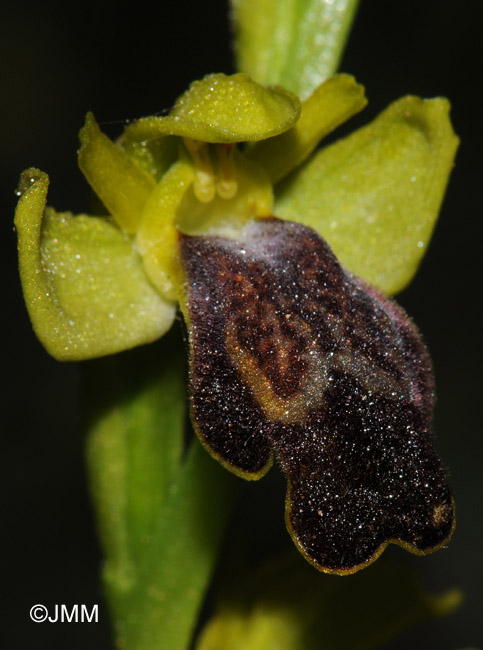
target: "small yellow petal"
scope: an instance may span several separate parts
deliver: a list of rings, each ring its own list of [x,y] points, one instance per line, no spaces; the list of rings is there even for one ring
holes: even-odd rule
[[[86,118],[86,122],[79,134],[81,145],[78,155],[79,166],[91,186],[122,229],[129,233],[135,233],[140,223],[143,208],[150,193],[156,186],[155,180],[142,166],[137,163],[119,146],[114,143],[100,131],[93,115],[89,113]]]
[[[326,136],[338,126],[365,107],[367,103],[364,93],[364,87],[358,84],[351,75],[341,74],[331,78],[319,86],[308,99],[302,103],[301,116],[292,129],[270,139],[255,143],[247,152],[248,156],[263,166],[269,175],[272,182],[276,183],[298,166],[311,154],[322,138]]]
[[[194,181],[195,171],[192,165],[184,161],[180,160],[173,165],[164,176],[146,203],[141,224],[136,239],[136,247],[143,259],[146,272],[151,281],[161,294],[169,299],[176,299],[177,291],[175,284],[178,276],[177,241],[178,234],[175,223],[179,206],[184,196]]]

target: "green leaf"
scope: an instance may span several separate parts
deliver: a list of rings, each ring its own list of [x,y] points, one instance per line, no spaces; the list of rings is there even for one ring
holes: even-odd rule
[[[242,576],[235,586],[220,601],[214,616],[204,629],[196,646],[198,650],[321,650],[371,650],[391,639],[404,629],[431,617],[448,614],[459,605],[462,596],[457,590],[434,596],[426,594],[413,574],[406,568],[381,562],[366,571],[344,579],[332,576],[321,576],[292,556],[266,566],[256,574],[249,577]]]
[[[298,166],[312,153],[320,140],[353,115],[363,109],[367,104],[363,86],[359,85],[351,75],[340,74],[333,77],[321,84],[303,104],[300,118],[292,129],[276,137],[256,143],[248,149],[247,155],[261,165],[268,173],[272,183],[276,183]]]
[[[358,2],[354,0],[233,0],[233,22],[238,68],[263,84],[280,84],[305,100],[321,83],[333,74],[337,68]]]
[[[85,124],[79,134],[81,145],[78,155],[79,166],[92,188],[123,230],[129,233],[135,233],[140,222],[143,208],[149,195],[156,185],[154,178],[119,146],[115,144],[105,135],[101,132],[92,113],[88,113]]]
[[[300,103],[297,97],[283,88],[265,88],[241,73],[230,76],[220,73],[208,75],[201,80],[193,82],[190,87],[177,101],[174,108],[167,117],[152,116],[140,119],[127,127],[122,138],[125,145],[131,140],[146,141],[168,135],[175,135],[205,142],[222,143],[254,141],[274,136],[290,128],[298,118],[300,113]]]
[[[171,326],[175,313],[175,304],[164,299],[156,292],[146,277],[141,259],[133,249],[131,239],[107,219],[67,213],[56,213],[51,207],[44,210],[49,181],[47,175],[34,168],[23,173],[19,190],[22,194],[17,207],[15,222],[18,234],[20,272],[25,299],[32,323],[37,335],[50,354],[60,360],[80,360],[113,353],[155,340],[164,334]]]
[[[88,412],[88,460],[92,488],[106,561],[104,574],[118,646],[138,650],[165,648],[172,650],[187,650],[215,563],[237,484],[236,479],[217,465],[194,439],[184,456],[185,391],[184,382],[184,347],[178,332],[172,331],[154,346],[85,365],[85,401]]]
[[[328,242],[343,265],[362,278],[387,293],[394,293],[402,289],[410,282],[427,248],[443,197],[459,140],[453,131],[449,117],[449,102],[441,98],[429,100],[408,96],[393,103],[370,124],[317,153],[301,168],[276,187],[276,214],[282,218],[303,223],[317,230]]]

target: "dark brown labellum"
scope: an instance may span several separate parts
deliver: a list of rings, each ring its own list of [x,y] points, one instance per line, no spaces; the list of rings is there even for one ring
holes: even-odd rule
[[[192,417],[199,437],[212,454],[236,474],[256,480],[269,470],[274,452],[288,479],[286,517],[288,529],[302,554],[320,570],[341,574],[354,572],[377,558],[389,541],[399,544],[421,555],[437,548],[449,540],[454,524],[453,504],[445,470],[434,451],[431,424],[434,394],[430,360],[416,328],[400,307],[343,269],[327,245],[314,231],[301,225],[270,218],[248,224],[238,241],[212,236],[196,237],[181,235],[180,242],[185,278],[185,307],[190,339],[190,382]]]

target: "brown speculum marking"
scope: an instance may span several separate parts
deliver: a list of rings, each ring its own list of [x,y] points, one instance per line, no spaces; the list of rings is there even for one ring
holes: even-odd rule
[[[204,444],[231,470],[248,478],[258,478],[268,470],[274,450],[288,479],[287,524],[298,548],[320,570],[348,574],[372,561],[390,540],[421,554],[432,551],[450,538],[454,522],[453,504],[445,470],[434,451],[431,424],[434,398],[431,363],[417,330],[400,307],[343,270],[325,242],[310,228],[272,218],[250,223],[238,241],[217,237],[180,236],[181,255],[186,275],[186,307],[190,345],[190,389],[194,425]]]

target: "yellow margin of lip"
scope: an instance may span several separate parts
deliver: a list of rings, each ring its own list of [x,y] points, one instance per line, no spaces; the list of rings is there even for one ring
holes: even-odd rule
[[[202,435],[196,422],[194,416],[192,404],[190,404],[190,418],[195,432],[199,440],[206,451],[226,469],[238,477],[250,481],[256,481],[265,476],[272,466],[274,461],[274,453],[272,449],[265,465],[257,472],[250,472],[242,470],[234,465],[230,464],[226,459],[221,456],[210,447],[209,444]]]
[[[290,508],[291,504],[290,495],[291,485],[287,477],[288,486],[285,503],[285,521],[287,529],[296,547],[306,560],[310,564],[319,571],[327,574],[343,576],[353,574],[375,562],[382,554],[389,544],[395,544],[415,555],[422,556],[428,555],[439,550],[449,542],[454,532],[456,521],[454,516],[452,528],[449,534],[440,544],[423,551],[411,544],[395,538],[389,538],[380,545],[369,559],[352,567],[345,569],[336,570],[322,566],[309,556],[298,539],[289,520]],[[455,513],[455,506],[454,499],[452,499],[453,509]]]

